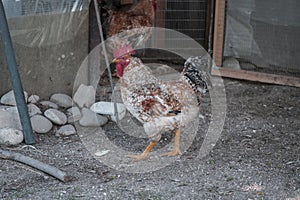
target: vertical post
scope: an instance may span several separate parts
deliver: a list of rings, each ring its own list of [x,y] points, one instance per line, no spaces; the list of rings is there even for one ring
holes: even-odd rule
[[[166,4],[166,0],[157,0],[157,7],[155,15],[155,27],[164,28],[165,28],[165,20]],[[154,40],[153,42],[155,42],[157,47],[164,48],[165,46],[164,39],[165,41],[165,31],[162,29],[159,30],[155,29],[154,29],[155,31],[153,32]]]
[[[26,144],[33,144],[34,142],[31,123],[28,113],[28,109],[25,100],[24,94],[20,77],[18,70],[15,56],[12,44],[11,36],[10,35],[7,21],[3,4],[1,0],[0,1],[0,34],[2,41],[3,47],[3,51],[5,55],[7,64],[8,66],[10,78],[14,93],[21,122],[23,128],[23,132]]]
[[[217,66],[221,67],[222,65],[223,56],[224,36],[225,19],[225,15],[226,1],[224,0],[216,0],[215,5],[215,20],[214,33],[213,52],[213,58],[216,65]]]
[[[110,82],[111,90],[112,88],[112,93],[113,97],[115,97],[114,86],[110,65],[109,59],[108,56],[105,42],[104,37],[102,25],[101,20],[101,15],[98,2],[97,0],[94,0],[94,4],[96,13],[97,20],[99,31],[101,41],[102,49],[104,54],[106,67],[107,69]],[[116,116],[116,121],[118,125],[119,123],[119,118],[117,104],[115,100],[116,98],[113,99],[114,107],[114,116]]]

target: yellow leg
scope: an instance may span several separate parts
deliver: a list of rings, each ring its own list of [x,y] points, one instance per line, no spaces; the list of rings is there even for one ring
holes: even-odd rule
[[[173,156],[180,155],[182,154],[180,150],[180,131],[181,130],[177,129],[176,128],[175,133],[174,146],[172,151],[167,153],[162,154],[161,156]]]
[[[144,159],[146,158],[148,154],[156,144],[158,142],[151,141],[150,143],[146,148],[142,154],[138,155],[128,155],[129,158],[133,158],[135,161],[139,161]]]

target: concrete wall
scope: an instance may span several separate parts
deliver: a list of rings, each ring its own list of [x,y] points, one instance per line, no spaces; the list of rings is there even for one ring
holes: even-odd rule
[[[61,92],[71,95],[72,93],[74,80],[78,70],[82,62],[88,53],[88,27],[89,21],[88,14],[88,10],[84,11],[65,14],[29,16],[14,18],[9,19],[9,24],[20,74],[24,89],[30,94],[36,94],[45,99],[54,93]],[[6,63],[3,53],[1,43],[0,45],[1,49],[0,54],[0,65],[1,69],[0,78],[0,96],[11,89],[10,81]],[[88,80],[88,72],[82,71],[81,77],[85,77],[82,81]]]

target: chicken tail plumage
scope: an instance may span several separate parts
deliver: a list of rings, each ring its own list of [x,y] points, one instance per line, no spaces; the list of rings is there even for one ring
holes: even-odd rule
[[[195,57],[189,57],[186,61],[184,65],[184,70],[183,68],[182,74],[185,79],[196,94],[201,96],[206,93],[211,85],[209,73],[209,59],[207,56],[199,57],[201,56],[197,56]]]

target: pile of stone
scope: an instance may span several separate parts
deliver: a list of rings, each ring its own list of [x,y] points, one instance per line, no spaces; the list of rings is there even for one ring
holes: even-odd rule
[[[80,85],[80,86],[74,95],[73,100],[70,96],[61,93],[53,94],[49,100],[40,100],[39,95],[32,95],[28,97],[28,93],[24,91],[25,101],[27,102],[28,110],[33,130],[36,133],[47,133],[54,130],[56,136],[68,136],[76,134],[76,128],[74,127],[74,123],[78,123],[79,125],[84,127],[99,126],[105,125],[109,119],[116,121],[116,117],[114,115],[114,105],[110,102],[95,102],[96,91],[92,86]],[[0,144],[13,145],[20,144],[23,140],[23,134],[15,99],[13,91],[9,91],[1,97],[0,102]],[[117,103],[118,111],[118,116],[120,120],[126,115],[126,107],[122,104]]]

